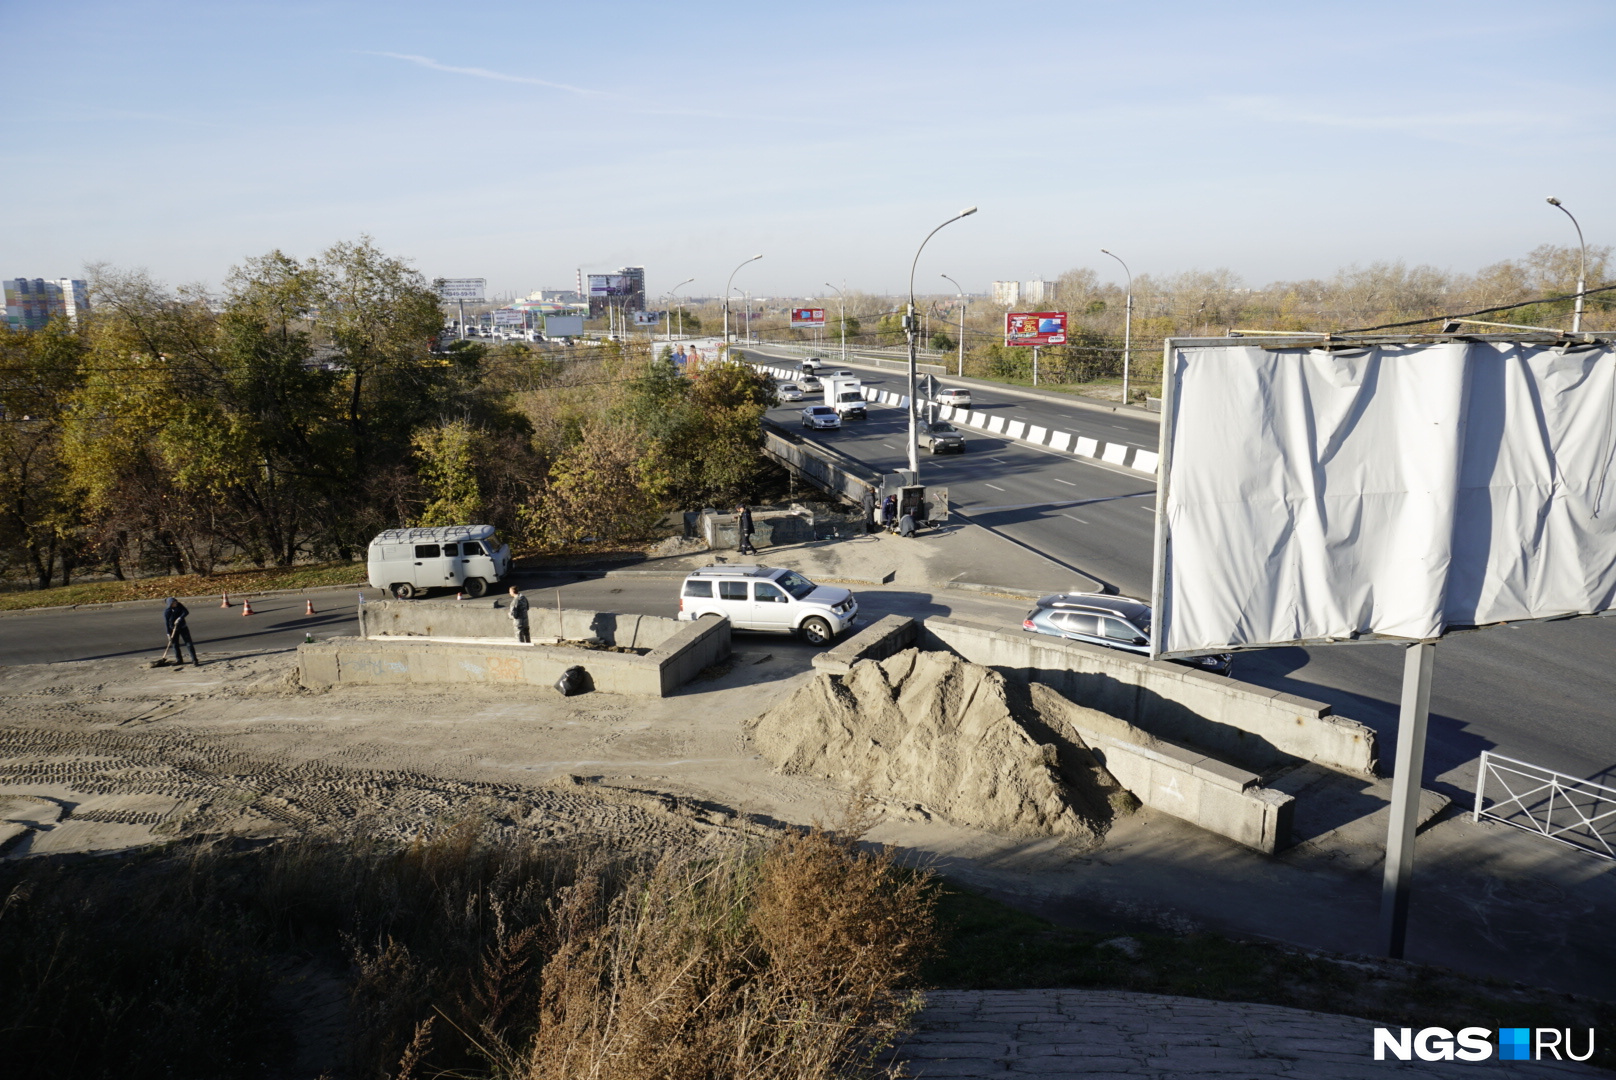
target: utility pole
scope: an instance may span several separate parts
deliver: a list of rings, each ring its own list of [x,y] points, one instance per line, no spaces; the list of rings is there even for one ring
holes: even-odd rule
[[[841,339],[841,360],[844,365],[847,361],[846,327],[845,312],[845,297],[844,290],[828,283],[825,285],[838,293],[841,329],[840,335]]]
[[[666,294],[672,302],[677,291],[685,285],[690,283],[697,279],[691,278],[681,282]],[[666,317],[667,323],[667,340],[671,342],[673,335],[673,322],[671,310]],[[680,314],[680,337],[683,338],[682,327],[682,308]]]
[[[1129,381],[1131,350],[1131,316],[1133,308],[1133,298],[1131,278],[1131,271],[1121,258],[1105,249],[1100,249],[1103,253],[1115,259],[1122,265],[1127,276],[1127,287],[1125,311],[1125,332],[1123,386],[1123,404],[1129,404]]]
[[[916,404],[917,378],[917,335],[919,328],[916,316],[914,293],[914,276],[920,255],[931,238],[946,225],[976,213],[977,207],[971,206],[934,228],[921,243],[912,262],[909,284],[909,295],[904,324],[908,340],[908,457],[909,469],[917,481],[919,476],[918,465],[918,426]]]
[[[730,342],[731,335],[729,314],[730,310],[730,296],[734,276],[739,270],[751,261],[755,261],[764,257],[761,253],[743,261],[733,270],[726,282],[723,313],[724,317],[724,343],[726,347]]]
[[[1581,257],[1574,310],[1572,332],[1579,332],[1583,313],[1586,288],[1587,248],[1580,226],[1575,217],[1556,197],[1548,197],[1546,201],[1564,212],[1572,221],[1578,235]]]
[[[939,275],[955,286],[960,302],[960,310],[958,340],[958,367],[957,376],[963,379],[964,333],[965,314],[968,302],[962,289],[957,282],[946,274]]]

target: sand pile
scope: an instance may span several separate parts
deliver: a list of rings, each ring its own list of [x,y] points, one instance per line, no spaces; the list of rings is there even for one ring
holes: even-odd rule
[[[1108,797],[1121,790],[1073,735],[1056,735],[1037,716],[1023,688],[1010,687],[999,673],[946,653],[908,650],[879,663],[860,663],[846,676],[821,674],[749,724],[761,755],[784,773],[827,778],[886,800],[914,805],[954,823],[1008,835],[1055,836],[1090,842],[1102,835],[1113,809]]]

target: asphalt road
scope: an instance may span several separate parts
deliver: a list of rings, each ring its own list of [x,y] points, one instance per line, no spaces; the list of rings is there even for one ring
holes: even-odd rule
[[[1461,799],[1473,791],[1479,754],[1485,749],[1616,787],[1616,618],[1534,625],[1457,635],[1439,645],[1433,685],[1426,773],[1430,786]],[[1155,484],[1152,479],[970,430],[962,455],[921,455],[922,482],[948,485],[952,505],[970,520],[1015,539],[1125,595],[1150,596]],[[1254,651],[1237,656],[1234,673],[1244,681],[1333,704],[1337,713],[1366,722],[1381,732],[1388,771],[1396,732],[1403,652],[1398,646],[1343,645]],[[821,441],[883,473],[907,466],[905,411],[871,404],[868,419],[831,432],[794,431]],[[1045,424],[1054,406],[980,393],[978,407]],[[801,404],[790,404],[770,413],[779,422],[797,425]],[[1135,444],[1155,446],[1153,421],[1128,415],[1120,422],[1152,429],[1152,438]],[[885,372],[864,381],[899,389],[900,375]]]

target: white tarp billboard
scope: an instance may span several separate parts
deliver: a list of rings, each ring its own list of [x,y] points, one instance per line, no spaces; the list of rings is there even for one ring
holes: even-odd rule
[[[485,300],[486,278],[435,278],[434,286],[441,300],[452,302],[481,302]]]
[[[1432,640],[1453,629],[1510,621],[1592,614],[1612,609],[1616,581],[1616,350],[1611,343],[1559,344],[1514,340],[1414,341],[1353,348],[1261,345],[1246,338],[1167,342],[1155,584],[1156,652],[1164,657],[1267,645],[1363,640]]]

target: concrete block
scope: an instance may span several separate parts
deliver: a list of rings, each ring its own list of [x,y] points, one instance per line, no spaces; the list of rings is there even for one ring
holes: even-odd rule
[[[847,674],[860,660],[881,660],[915,644],[918,636],[918,626],[912,618],[896,615],[887,615],[849,637],[839,644],[814,656],[811,662],[816,670],[836,674]]]
[[[1030,425],[1027,429],[1025,436],[1025,441],[1038,445],[1042,445],[1046,440],[1048,433],[1048,429],[1040,426]]]
[[[1087,437],[1078,437],[1072,449],[1073,453],[1080,456],[1091,457],[1097,457],[1099,444],[1095,439]]]
[[[1020,439],[1024,436],[1026,428],[1025,422],[1021,421],[1009,421],[1005,428],[1005,433],[1009,438]]]
[[[1049,446],[1054,449],[1062,451],[1069,451],[1071,447],[1071,442],[1073,437],[1071,433],[1054,431],[1049,441]]]
[[[1135,454],[1131,467],[1137,471],[1154,474],[1158,471],[1159,455],[1156,451],[1139,449]]]
[[[1121,465],[1125,463],[1128,452],[1131,448],[1125,445],[1108,443],[1104,445],[1104,449],[1100,456],[1105,462]]]
[[[1005,430],[1006,418],[1001,415],[993,415],[988,418],[987,430],[994,433],[1003,433]]]

